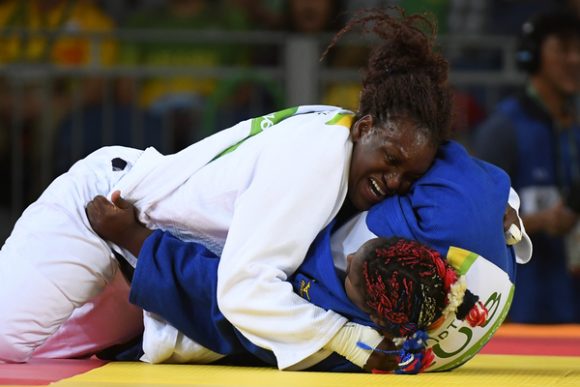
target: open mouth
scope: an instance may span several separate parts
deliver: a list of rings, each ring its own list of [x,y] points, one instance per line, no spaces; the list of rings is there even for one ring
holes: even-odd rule
[[[370,186],[371,190],[374,194],[376,196],[379,198],[386,196],[386,193],[381,186],[377,180],[371,177],[369,180],[370,180]]]

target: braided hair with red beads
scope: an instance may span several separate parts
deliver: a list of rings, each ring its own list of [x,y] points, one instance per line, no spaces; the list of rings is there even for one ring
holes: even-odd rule
[[[433,356],[426,349],[427,330],[440,323],[453,314],[457,319],[466,321],[472,326],[481,326],[486,322],[487,310],[478,297],[467,290],[464,276],[459,276],[453,267],[435,250],[416,241],[395,237],[388,239],[380,238],[370,241],[366,247],[364,261],[362,265],[364,301],[375,320],[379,322],[386,335],[399,338],[398,342],[401,348],[396,354],[400,355],[399,373],[415,373],[427,368]]]

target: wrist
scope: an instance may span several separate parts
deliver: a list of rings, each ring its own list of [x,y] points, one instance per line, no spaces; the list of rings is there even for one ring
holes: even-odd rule
[[[139,225],[133,228],[129,231],[124,234],[123,240],[117,243],[120,247],[124,248],[130,252],[137,258],[143,245],[146,239],[150,236],[153,231],[143,226]]]
[[[367,362],[372,353],[372,349],[376,348],[381,342],[383,338],[377,331],[369,327],[349,322],[345,324],[325,346],[326,349],[329,349],[343,356],[348,360],[362,369]],[[357,345],[360,342],[364,343],[366,348]]]

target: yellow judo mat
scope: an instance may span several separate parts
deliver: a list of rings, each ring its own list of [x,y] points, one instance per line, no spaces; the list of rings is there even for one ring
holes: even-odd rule
[[[354,374],[300,372],[284,372],[272,369],[245,367],[183,365],[150,365],[142,363],[111,363],[82,374],[49,385],[57,387],[136,387],[204,386],[277,387],[371,387],[375,386],[404,387],[420,386],[425,387],[453,386],[470,387],[545,387],[549,386],[568,387],[580,387],[580,357],[491,355],[478,355],[466,365],[452,372],[411,375],[388,375]]]
[[[271,368],[187,365],[153,365],[137,362],[114,362],[106,364],[97,360],[54,360],[46,359],[28,364],[0,364],[0,386],[4,387],[48,385],[58,387],[168,387],[172,386],[251,387],[368,387],[377,386],[400,387],[553,387],[580,387],[580,325],[530,326],[514,324],[508,324],[501,327],[483,351],[463,366],[450,372],[409,375],[303,372],[280,371]]]

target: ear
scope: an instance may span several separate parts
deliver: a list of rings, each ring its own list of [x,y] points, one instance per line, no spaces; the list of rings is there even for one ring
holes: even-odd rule
[[[354,257],[354,253],[349,253],[351,254],[348,254],[346,258],[347,262],[347,263],[349,266],[351,261]]]
[[[351,137],[353,142],[357,142],[364,134],[369,133],[373,126],[373,119],[371,115],[367,114],[356,121],[353,125],[351,129]]]
[[[372,312],[369,316],[372,322],[376,325],[380,327],[384,327],[383,320],[377,316],[373,313]]]

